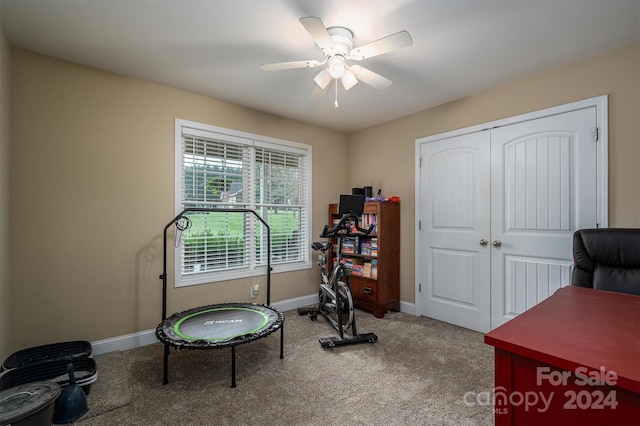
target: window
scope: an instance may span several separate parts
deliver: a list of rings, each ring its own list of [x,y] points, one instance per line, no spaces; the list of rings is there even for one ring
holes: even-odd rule
[[[177,119],[176,124],[176,213],[189,208],[217,208],[225,211],[207,212],[191,212],[185,215],[189,220],[178,223],[180,229],[176,229],[175,286],[183,286],[265,274],[267,261],[267,229],[252,213],[233,212],[237,208],[254,210],[269,226],[271,237],[271,260],[272,272],[280,272],[310,267],[309,251],[311,151],[310,146],[240,132]]]

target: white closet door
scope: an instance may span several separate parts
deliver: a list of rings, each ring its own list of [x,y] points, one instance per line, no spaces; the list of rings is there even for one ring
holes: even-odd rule
[[[491,242],[499,246],[492,246],[491,262],[492,302],[491,328],[495,328],[543,300],[559,288],[570,284],[573,233],[578,228],[596,227],[596,144],[594,136],[596,119],[596,107],[579,110],[491,129]]]
[[[570,284],[573,233],[576,229],[597,227],[598,217],[597,190],[607,178],[598,175],[598,143],[594,136],[597,125],[597,107],[591,105],[500,125],[490,129],[432,137],[419,145],[420,167],[416,184],[420,226],[417,238],[416,270],[420,285],[417,298],[419,314],[482,332],[493,329],[545,299],[559,288]]]
[[[422,144],[420,155],[423,164],[420,170],[420,209],[425,213],[421,223],[420,272],[423,315],[472,329],[485,332],[490,330],[490,246],[480,244],[489,238],[490,190],[489,176],[490,154],[489,130]]]

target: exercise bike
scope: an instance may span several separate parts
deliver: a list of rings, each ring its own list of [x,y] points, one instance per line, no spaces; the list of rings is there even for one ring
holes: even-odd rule
[[[327,256],[330,255],[333,244],[329,241],[314,241],[311,246],[314,250],[319,251],[318,260],[322,281],[320,285],[318,306],[313,308],[298,308],[299,315],[308,315],[311,320],[315,321],[319,314],[325,317],[330,324],[338,331],[339,335],[320,338],[320,343],[323,348],[331,348],[341,345],[361,343],[373,343],[378,339],[374,333],[357,334],[356,322],[350,284],[349,274],[341,255],[342,249],[342,238],[349,237],[366,236],[372,231],[373,225],[368,229],[359,228],[358,215],[351,213],[346,213],[334,227],[330,228],[326,224],[320,236],[322,238],[336,238],[338,242],[337,257],[332,273],[328,274]]]

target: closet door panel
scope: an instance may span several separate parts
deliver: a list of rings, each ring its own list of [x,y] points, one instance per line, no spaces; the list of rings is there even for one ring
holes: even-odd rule
[[[491,129],[491,212],[491,240],[493,244],[491,253],[492,329],[543,300],[559,287],[568,285],[572,262],[572,241],[574,230],[596,226],[596,143],[593,137],[595,128],[595,107]],[[552,284],[551,290],[546,285],[547,280]],[[551,282],[550,273],[555,281]]]
[[[422,161],[420,184],[420,203],[425,214],[421,225],[420,270],[422,315],[483,332],[490,331],[490,299],[489,248],[479,242],[489,238],[490,190],[489,181],[489,132],[485,131],[423,144],[420,154]]]

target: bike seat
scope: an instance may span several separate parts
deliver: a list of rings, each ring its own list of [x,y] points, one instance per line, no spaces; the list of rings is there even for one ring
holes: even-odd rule
[[[314,241],[316,242],[312,242],[311,246],[313,250],[320,250],[323,252],[327,250],[332,247],[333,243],[326,241]]]

